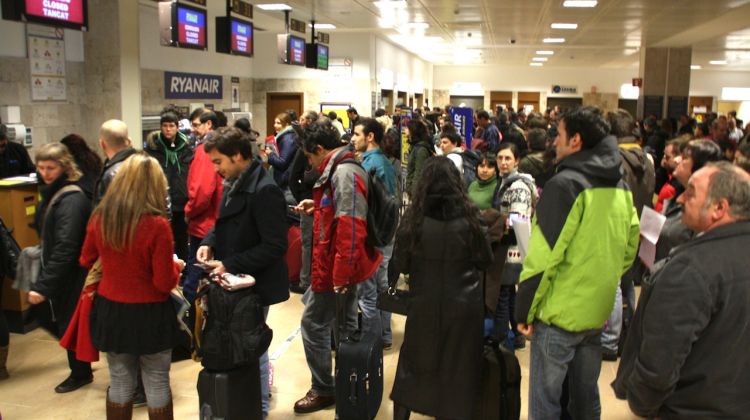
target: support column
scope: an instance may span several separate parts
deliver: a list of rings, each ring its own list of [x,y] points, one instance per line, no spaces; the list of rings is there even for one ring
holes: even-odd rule
[[[135,148],[142,148],[141,123],[141,90],[139,28],[139,2],[130,0],[89,0],[88,7],[90,19],[89,32],[84,35],[85,43],[84,53],[85,57],[84,67],[86,90],[84,109],[87,121],[86,125],[87,139],[92,143],[97,143],[99,126],[108,119],[120,119],[126,123]]]
[[[654,47],[641,49],[639,76],[643,81],[638,101],[638,118],[643,118],[653,114],[659,119],[667,117],[675,117],[688,112],[688,103],[690,84],[690,70],[692,51],[690,47]]]

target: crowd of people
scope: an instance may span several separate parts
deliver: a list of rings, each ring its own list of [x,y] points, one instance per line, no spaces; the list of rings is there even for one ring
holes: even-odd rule
[[[113,119],[102,124],[98,141],[104,161],[75,133],[35,150],[34,163],[0,130],[0,177],[37,171],[41,197],[35,221],[41,240],[41,269],[27,296],[41,325],[60,339],[70,330],[89,331],[94,349],[106,354],[111,379],[106,398],[107,418],[130,418],[134,404],[146,402],[151,419],[173,418],[169,374],[173,348],[180,344],[180,332],[168,294],[179,285],[189,302],[194,301],[204,272],[252,275],[266,315],[270,306],[288,300],[290,292],[302,293],[301,333],[312,384],[294,406],[295,413],[311,413],[336,404],[331,345],[339,298],[343,297],[346,328],[378,334],[385,350],[392,349],[391,314],[377,308],[378,296],[403,273],[412,296],[392,392],[395,419],[406,420],[413,411],[444,419],[471,419],[479,390],[485,341],[512,352],[530,345],[529,418],[600,418],[599,378],[602,361],[621,360],[613,387],[616,397],[626,399],[634,413],[648,417],[742,417],[750,408],[742,393],[750,387],[750,359],[743,350],[750,342],[750,279],[739,255],[750,242],[750,129],[733,115],[708,114],[702,122],[689,118],[637,121],[625,110],[605,112],[591,106],[526,114],[503,108],[477,111],[471,138],[465,138],[451,123],[450,108],[419,109],[390,116],[378,109],[370,119],[349,108],[346,128],[335,114],[286,111],[274,117],[274,134],[262,140],[246,118],[228,127],[221,113],[200,107],[187,116],[170,106],[161,113],[160,128],[145,139],[143,151],[135,151],[125,123]],[[403,207],[399,228],[389,244],[375,247],[368,239],[368,177],[377,176]],[[71,374],[54,389],[60,393],[73,391],[93,381],[90,350],[66,344]],[[639,257],[640,219],[647,207],[665,216],[653,260]],[[302,247],[299,283],[289,283],[286,260],[288,226],[300,226]],[[263,417],[270,411],[269,364],[267,352],[259,360]],[[0,311],[0,379],[7,379],[8,328]],[[82,295],[95,293],[92,305],[84,312]],[[641,298],[636,306],[636,285],[641,285]],[[179,130],[185,118],[191,130]]]

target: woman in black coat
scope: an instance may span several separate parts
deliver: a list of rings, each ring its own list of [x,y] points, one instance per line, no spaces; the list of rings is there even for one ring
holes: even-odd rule
[[[36,212],[35,224],[42,240],[41,270],[38,278],[31,288],[28,297],[41,324],[58,338],[64,334],[75,309],[87,272],[78,263],[85,235],[86,227],[91,210],[91,201],[77,183],[81,177],[81,173],[66,146],[60,143],[51,143],[43,146],[36,152],[35,158],[38,172],[44,185],[41,189],[42,198]],[[73,351],[68,351],[68,361],[71,372],[70,376],[55,388],[56,393],[70,392],[93,381],[90,363],[78,361]]]
[[[394,420],[406,420],[413,410],[442,419],[470,419],[474,403],[478,396],[483,356],[483,324],[484,310],[481,272],[492,261],[492,253],[488,242],[480,227],[478,211],[468,198],[463,182],[453,163],[444,156],[427,160],[412,196],[412,202],[400,225],[395,244],[394,259],[400,272],[409,274],[409,286],[414,295],[407,316],[404,341],[401,350],[391,398],[394,402]]]

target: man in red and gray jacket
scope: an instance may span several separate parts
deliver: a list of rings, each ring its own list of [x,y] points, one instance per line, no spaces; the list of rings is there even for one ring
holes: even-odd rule
[[[215,172],[213,163],[205,151],[203,144],[214,136],[214,130],[217,126],[218,120],[215,113],[207,110],[192,120],[192,125],[198,140],[194,152],[194,158],[190,166],[187,179],[188,201],[184,208],[184,212],[188,227],[187,231],[189,236],[189,253],[186,274],[183,284],[183,293],[190,302],[195,298],[198,281],[202,270],[194,265],[196,261],[196,253],[205,236],[214,225],[217,218],[223,189],[221,177]]]
[[[354,155],[346,146],[341,147],[338,131],[328,119],[321,119],[305,128],[303,139],[303,149],[312,167],[317,169],[321,175],[313,188],[313,199],[302,200],[296,209],[313,216],[313,254],[311,272],[311,286],[305,293],[302,300],[306,304],[301,323],[303,342],[307,362],[312,374],[312,386],[305,396],[294,404],[294,411],[298,413],[309,413],[323,409],[334,404],[335,389],[330,352],[330,337],[336,309],[335,293],[346,294],[347,328],[356,327],[357,298],[356,285],[372,277],[378,269],[382,256],[376,249],[366,244],[368,175],[361,166],[343,160],[354,160]]]

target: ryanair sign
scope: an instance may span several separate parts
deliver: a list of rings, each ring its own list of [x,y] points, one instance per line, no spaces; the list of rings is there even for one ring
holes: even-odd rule
[[[219,75],[212,75],[172,72],[164,72],[164,90],[166,99],[222,99],[223,87],[223,77]]]

